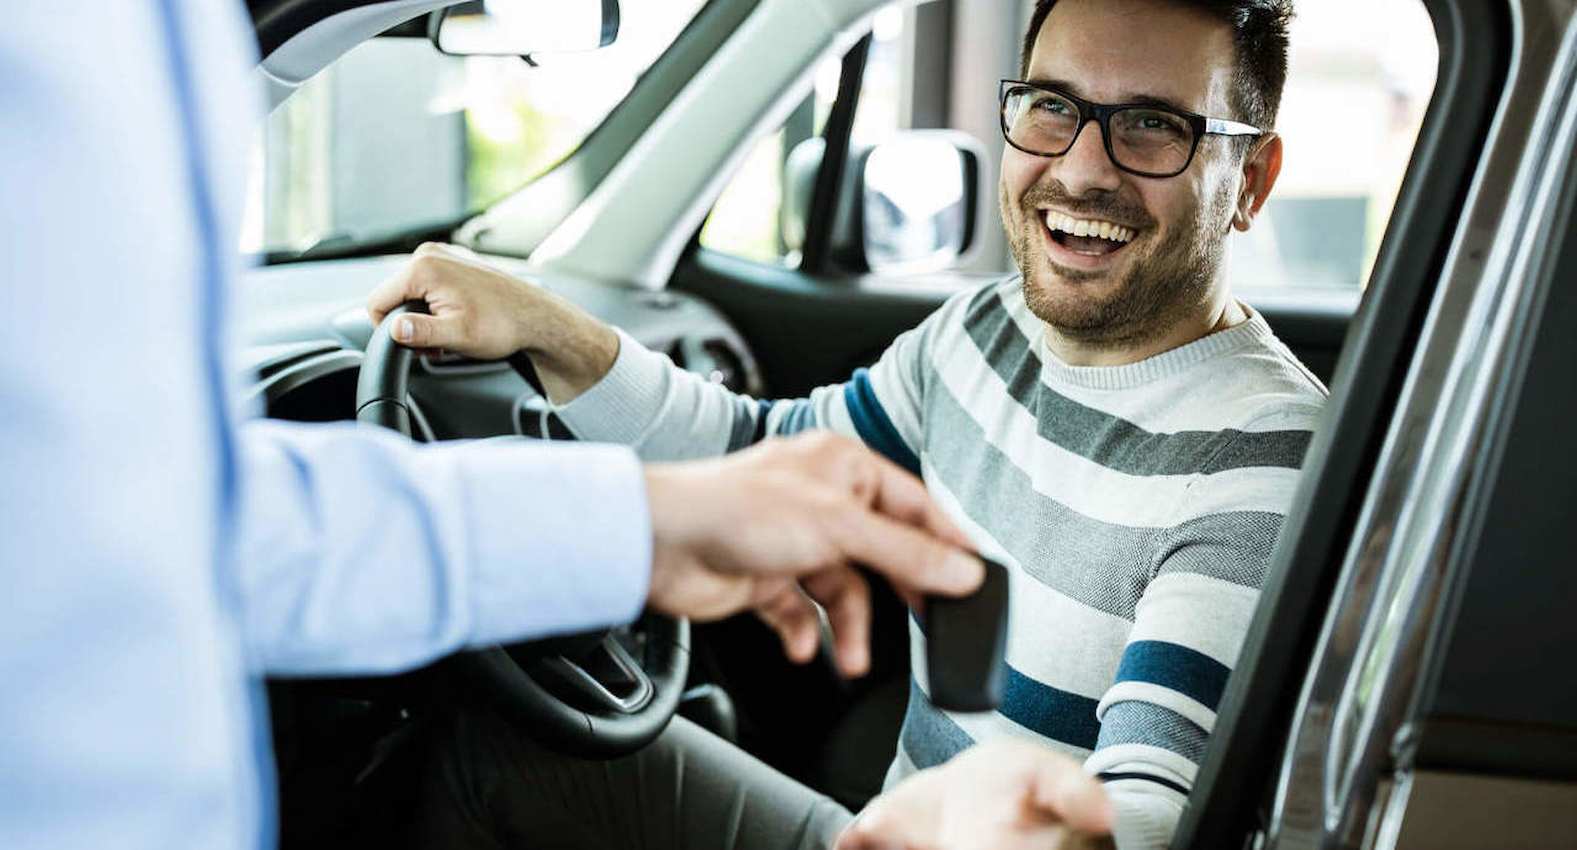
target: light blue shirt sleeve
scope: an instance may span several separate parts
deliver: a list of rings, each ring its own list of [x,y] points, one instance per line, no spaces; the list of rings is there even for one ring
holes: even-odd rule
[[[501,440],[415,448],[404,438],[365,426],[253,422],[241,428],[241,527],[237,557],[246,641],[262,670],[276,674],[383,672],[408,668],[457,648],[628,622],[640,612],[648,582],[651,535],[641,471],[631,451],[622,447]]]

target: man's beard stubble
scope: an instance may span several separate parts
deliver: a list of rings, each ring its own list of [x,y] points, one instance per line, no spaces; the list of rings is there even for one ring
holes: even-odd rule
[[[1190,220],[1177,223],[1162,241],[1129,262],[1129,270],[1108,297],[1098,300],[1079,290],[1080,285],[1104,275],[1056,266],[1058,281],[1040,279],[1049,263],[1039,234],[1044,226],[1037,207],[1052,206],[1078,218],[1112,220],[1150,231],[1154,220],[1142,207],[1109,194],[1077,200],[1055,184],[1034,186],[1017,202],[1021,219],[1017,233],[1011,230],[1007,196],[1003,195],[1003,219],[1012,253],[1023,275],[1022,292],[1031,312],[1066,338],[1090,346],[1106,349],[1130,346],[1161,336],[1208,300],[1223,258],[1225,226],[1216,224],[1230,214],[1230,197],[1223,191],[1206,204],[1196,206]]]

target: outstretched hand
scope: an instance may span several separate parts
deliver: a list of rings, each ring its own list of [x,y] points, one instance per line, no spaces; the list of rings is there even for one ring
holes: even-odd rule
[[[939,766],[918,772],[872,802],[840,837],[835,850],[1092,850],[1111,847],[1112,808],[1101,782],[1085,774],[1077,761],[1029,741],[998,739],[974,746]]]
[[[745,451],[713,460],[648,467],[647,479],[654,534],[653,568],[649,604],[658,610],[705,621],[752,609],[780,634],[787,654],[800,663],[813,657],[819,642],[819,621],[811,598],[825,607],[835,638],[834,655],[844,675],[862,675],[869,667],[870,588],[855,566],[864,566],[884,576],[903,594],[965,595],[983,581],[983,565],[970,551],[969,542],[930,499],[921,481],[852,440],[824,432],[767,442]]]

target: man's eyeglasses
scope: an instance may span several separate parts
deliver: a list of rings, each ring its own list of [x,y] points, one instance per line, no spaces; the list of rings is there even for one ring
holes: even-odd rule
[[[1188,168],[1204,135],[1259,136],[1265,132],[1253,126],[1230,120],[1208,117],[1148,104],[1105,105],[1093,103],[1058,90],[1014,80],[1000,81],[1001,128],[1007,143],[1022,151],[1037,156],[1060,157],[1071,149],[1085,125],[1091,121],[1099,123],[1107,153],[1114,164],[1122,170],[1142,177],[1163,178],[1176,176]]]

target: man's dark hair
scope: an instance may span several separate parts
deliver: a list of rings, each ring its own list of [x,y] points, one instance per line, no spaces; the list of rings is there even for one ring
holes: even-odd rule
[[[1233,117],[1267,130],[1274,126],[1287,74],[1290,23],[1293,17],[1293,0],[1170,0],[1176,3],[1203,11],[1231,26],[1236,50],[1236,84],[1234,88],[1234,106],[1242,115]],[[1032,52],[1042,26],[1057,0],[1037,0],[1024,40],[1021,62],[1021,75],[1027,75]]]

